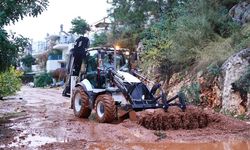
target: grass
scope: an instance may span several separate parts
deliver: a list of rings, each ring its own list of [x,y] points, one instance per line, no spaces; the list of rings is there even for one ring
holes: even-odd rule
[[[198,62],[196,67],[198,71],[203,69],[201,68],[205,68],[210,65],[221,64],[229,57],[236,52],[232,46],[232,40],[231,38],[223,39],[225,38],[220,38],[216,41],[214,41],[207,43],[207,45],[201,50],[197,50],[197,51],[199,58],[197,62]]]

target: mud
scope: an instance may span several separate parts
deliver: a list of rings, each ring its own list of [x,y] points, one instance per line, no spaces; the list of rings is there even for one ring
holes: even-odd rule
[[[178,126],[176,120],[171,120],[176,125],[163,128],[162,126],[150,129],[150,130],[138,124],[127,119],[118,124],[113,124],[99,123],[92,119],[83,119],[75,117],[71,108],[70,110],[70,100],[61,96],[62,89],[45,89],[22,87],[22,91],[10,99],[4,101],[0,101],[0,118],[6,118],[0,122],[0,149],[15,149],[19,150],[40,149],[46,150],[53,149],[97,149],[101,150],[126,149],[142,150],[153,149],[228,149],[250,149],[250,125],[245,122],[241,121],[209,111],[200,110],[189,106],[186,113],[180,112],[177,107],[169,109],[169,112],[161,112],[165,115],[175,115],[179,113],[189,117],[188,122],[183,123]],[[204,120],[200,119],[199,124],[195,123],[189,121],[190,119],[197,120],[202,115]],[[161,110],[148,110],[147,113],[155,113],[160,115]],[[196,117],[187,116],[189,111],[196,112]],[[145,115],[142,111],[141,116]]]
[[[176,107],[170,107],[166,113],[163,109],[161,109],[146,111],[139,112],[137,113],[138,123],[148,129],[157,130],[170,130],[185,129],[189,130],[194,129],[207,127],[209,123],[219,120],[215,120],[206,113],[200,109],[196,107],[192,106],[188,106],[186,110],[183,112],[180,108]]]

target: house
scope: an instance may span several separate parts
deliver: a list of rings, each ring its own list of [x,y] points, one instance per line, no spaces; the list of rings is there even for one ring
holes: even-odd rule
[[[47,33],[47,37],[44,40],[35,42],[32,43],[32,56],[37,59],[38,63],[37,65],[32,65],[32,71],[35,72],[42,72],[46,70],[48,72],[54,71],[58,68],[64,68],[66,67],[67,57],[69,54],[70,49],[73,47],[76,36],[68,33],[63,30],[63,25],[60,26],[60,31],[58,35],[48,35]]]
[[[33,42],[32,40],[31,46],[32,44],[31,48],[32,47],[31,53],[33,57],[34,57],[37,61],[39,57],[43,55],[46,51],[48,47],[48,42],[47,44],[46,40],[40,40],[42,41],[37,41]],[[31,68],[32,72],[42,72],[44,70],[41,66],[41,64],[36,64],[31,66],[33,67]]]
[[[35,72],[43,72],[45,71],[50,72],[55,70],[59,68],[66,68],[66,65],[69,54],[74,45],[74,43],[77,37],[75,35],[68,33],[63,30],[63,24],[62,26],[61,24],[59,33],[56,35],[47,35],[45,39],[41,41],[33,42],[32,43],[32,53],[33,57],[37,59],[39,61],[37,65],[32,65],[32,71]],[[106,31],[108,28],[110,23],[106,22],[107,17],[106,17],[101,20],[97,22],[92,26],[92,30],[88,33],[88,35],[90,37],[90,41],[93,37],[94,33],[100,33]]]
[[[69,54],[71,48],[72,49],[73,48],[76,37],[72,34],[66,33],[68,32],[63,31],[63,25],[61,25],[59,35],[58,34],[58,39],[53,47],[51,52],[48,56],[48,59],[46,65],[46,70],[49,72],[57,69],[58,68],[65,68],[66,66],[67,59]]]

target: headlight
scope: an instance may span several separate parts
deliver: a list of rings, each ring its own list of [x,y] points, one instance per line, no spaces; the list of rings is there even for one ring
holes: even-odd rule
[[[125,54],[126,55],[128,56],[130,54],[129,51],[126,51]]]

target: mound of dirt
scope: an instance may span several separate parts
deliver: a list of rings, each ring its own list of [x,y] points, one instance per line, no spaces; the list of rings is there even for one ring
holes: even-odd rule
[[[137,115],[138,123],[148,129],[155,130],[170,130],[185,129],[190,130],[194,129],[207,127],[211,122],[219,122],[220,120],[221,119],[212,116],[202,110],[198,108],[193,106],[188,106],[184,113],[180,108],[176,107],[170,107],[166,113],[163,109],[148,110],[140,112],[137,113]]]

